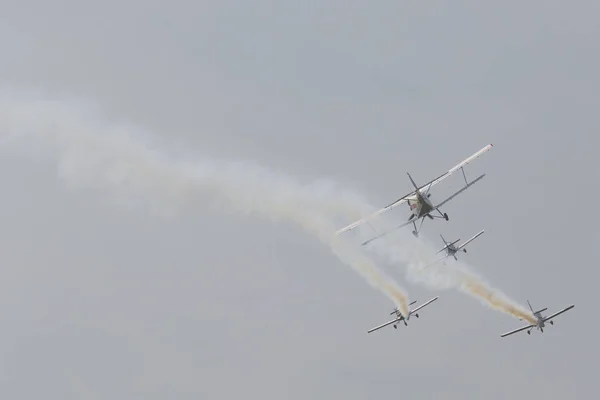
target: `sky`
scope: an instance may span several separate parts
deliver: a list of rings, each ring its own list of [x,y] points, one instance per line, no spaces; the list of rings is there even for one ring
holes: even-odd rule
[[[13,399],[189,399],[206,398],[325,399],[378,397],[507,399],[540,396],[550,400],[593,390],[598,347],[595,333],[600,327],[594,316],[597,272],[595,246],[598,241],[596,150],[600,100],[598,2],[454,2],[278,1],[163,2],[126,0],[97,2],[4,1],[0,18],[0,98],[9,99],[0,115],[0,178],[3,183],[0,234],[3,245],[0,309],[3,319],[0,346],[0,395]],[[486,178],[444,207],[451,220],[425,222],[422,237],[441,248],[440,236],[465,239],[484,228],[486,232],[461,256],[471,269],[518,304],[553,310],[576,304],[543,334],[499,336],[523,323],[456,289],[436,290],[410,280],[404,266],[363,251],[417,303],[441,296],[408,325],[367,334],[366,330],[388,320],[394,303],[333,254],[328,245],[293,222],[219,208],[209,193],[189,195],[169,176],[154,186],[115,199],[109,185],[96,185],[92,168],[104,156],[125,157],[126,152],[107,155],[92,146],[68,149],[77,156],[67,167],[49,156],[37,139],[68,128],[67,142],[88,134],[101,138],[116,125],[116,138],[135,132],[135,144],[152,146],[160,154],[194,163],[254,163],[295,183],[329,179],[378,208],[411,191],[407,170],[419,182],[427,182],[490,142],[495,147],[466,169],[469,175],[486,172]],[[259,205],[270,187],[255,187],[241,176],[237,182],[254,197],[240,198]],[[32,132],[17,150],[5,139],[24,126]],[[16,119],[10,96],[27,97]],[[37,99],[53,100],[61,107],[35,108]],[[147,180],[155,170],[133,175]]]

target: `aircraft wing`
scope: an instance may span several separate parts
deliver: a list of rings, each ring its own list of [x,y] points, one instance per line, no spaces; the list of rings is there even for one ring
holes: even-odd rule
[[[418,189],[422,193],[427,192],[430,188],[446,179],[455,172],[476,159],[489,150],[494,146],[489,144],[483,148],[436,178],[422,186]],[[411,192],[393,202],[381,209],[343,228],[339,229],[335,235],[339,235],[356,227],[361,225],[366,222],[406,202],[408,197],[416,193],[412,190]],[[472,184],[476,182],[479,178],[471,183]],[[465,188],[471,186],[469,184]]]
[[[378,326],[371,329],[367,331],[367,333],[371,333],[371,332],[375,331],[392,324],[398,322],[402,321],[402,318],[397,318],[393,320],[392,320]]]
[[[364,218],[336,231],[335,235],[339,235],[361,225],[366,222],[378,216],[391,209],[395,206],[406,202],[406,199],[410,194],[400,199],[391,205],[381,209],[369,215]]]
[[[494,144],[489,144],[469,157],[453,167],[443,174],[431,181],[422,186],[419,190],[421,193],[425,193],[432,187],[441,182],[450,176],[454,173],[481,156],[492,148]],[[415,192],[413,191],[408,195],[404,197],[407,197]],[[479,178],[474,181],[470,183],[473,183],[482,178]]]
[[[410,311],[410,314],[413,314],[424,307],[428,305],[439,298],[439,296],[436,296],[436,297],[424,303],[418,307]]]
[[[568,307],[549,316],[544,318],[544,321],[547,321],[569,310],[575,307],[572,305]]]
[[[464,191],[470,187],[483,178],[487,174],[483,174],[478,177],[464,186],[449,197],[444,200],[440,203],[435,206],[436,209],[441,207],[445,204]]]
[[[502,333],[501,337],[505,337],[513,334],[530,328],[536,326],[534,325],[527,325],[527,326],[520,328],[514,330],[503,334]]]
[[[433,262],[429,264],[422,268],[427,268],[440,262],[449,257],[447,256],[449,255],[444,255]]]
[[[482,230],[474,236],[462,244],[458,247],[458,250],[460,250],[466,246],[469,243],[474,240],[478,237],[484,233],[484,230]]]
[[[409,197],[415,193],[415,191],[412,191],[394,202],[383,208],[343,228],[339,229],[336,233],[337,236],[356,227],[361,225],[366,222],[390,210],[399,205],[406,203]],[[386,234],[392,231],[408,224],[412,222],[412,220],[395,228],[385,233]],[[429,183],[420,188],[420,191],[423,191],[423,188],[429,184]]]
[[[371,242],[392,232],[398,229],[408,225],[412,223],[418,219],[416,218],[412,218],[412,219],[393,228],[378,235],[377,235],[370,239],[362,243],[362,245],[366,245]]]
[[[458,170],[462,168],[482,155],[488,151],[493,147],[493,144],[489,144],[478,151],[449,170],[443,175],[431,182],[431,187],[442,181],[451,175]]]

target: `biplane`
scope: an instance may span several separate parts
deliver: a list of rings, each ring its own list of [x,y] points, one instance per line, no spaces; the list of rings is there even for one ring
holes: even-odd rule
[[[335,235],[339,235],[361,225],[386,212],[402,204],[407,204],[410,211],[408,221],[370,239],[363,243],[364,245],[399,228],[412,224],[414,227],[413,233],[417,238],[422,226],[425,218],[434,219],[436,218],[448,220],[448,214],[441,211],[441,207],[461,193],[485,177],[485,173],[481,175],[469,182],[464,171],[464,167],[491,149],[493,145],[489,144],[469,157],[436,178],[421,186],[417,185],[411,175],[407,172],[408,177],[415,190],[398,199],[390,204],[360,220],[353,223],[337,231]],[[440,202],[434,203],[431,199],[431,188],[443,181],[459,170],[461,170],[466,184],[447,198]],[[420,219],[420,224],[417,228],[417,223]]]

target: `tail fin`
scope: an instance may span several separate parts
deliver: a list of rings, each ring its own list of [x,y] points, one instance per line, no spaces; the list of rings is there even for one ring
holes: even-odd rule
[[[443,237],[441,233],[440,236],[445,244],[446,244],[447,247],[448,243],[447,242]]]
[[[445,246],[441,248],[441,249],[436,252],[436,254],[441,252],[445,250],[449,247],[449,245],[440,233],[440,236],[442,239],[445,245]]]
[[[419,188],[414,181],[410,174],[410,173],[407,172],[407,174],[417,193],[419,192]]]

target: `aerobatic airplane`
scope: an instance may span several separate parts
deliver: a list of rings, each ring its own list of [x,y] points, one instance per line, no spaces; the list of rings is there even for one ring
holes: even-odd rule
[[[455,245],[461,240],[459,239],[452,242],[448,243],[440,233],[440,236],[446,245],[436,253],[439,253],[446,250],[446,254],[442,257],[429,265],[437,264],[436,263],[445,259],[451,256],[457,261],[456,253],[462,251],[467,254],[466,246],[472,241],[484,233],[484,229],[459,246]]]
[[[531,304],[527,301],[529,306],[537,321],[535,325],[528,325],[524,327],[516,329],[512,331],[502,334],[501,337],[505,337],[512,334],[528,329],[526,333],[531,334],[531,329],[536,328],[543,333],[546,322],[549,322],[551,326],[555,323],[551,319],[573,308],[574,308],[574,304],[547,317],[542,316],[542,312],[547,311],[547,307],[542,309],[534,312]]]
[[[397,324],[402,321],[406,327],[407,325],[407,320],[411,318],[409,317],[414,314],[418,318],[420,317],[416,312],[434,301],[438,299],[439,296],[436,297],[419,306],[413,310],[410,310],[406,319],[397,308],[389,314],[392,315],[396,314],[396,318],[381,325],[371,329],[366,332],[370,333],[377,330],[389,325],[393,324],[394,329],[397,329]],[[415,304],[417,301],[413,301],[409,306]]]
[[[442,213],[440,209],[442,206],[483,178],[485,174],[481,175],[468,183],[464,170],[464,166],[473,161],[492,148],[493,144],[489,144],[440,176],[420,187],[418,187],[410,174],[407,174],[415,190],[397,200],[372,214],[337,231],[335,235],[339,235],[356,227],[406,202],[411,212],[408,221],[363,243],[364,245],[396,229],[403,227],[412,223],[414,227],[413,233],[417,238],[426,216],[430,219],[441,218],[448,220],[448,213]],[[444,200],[436,204],[431,201],[429,192],[432,187],[441,182],[460,169],[462,171],[465,182],[465,186]],[[416,222],[421,219],[420,227],[417,228]],[[432,214],[436,211],[439,215]]]

